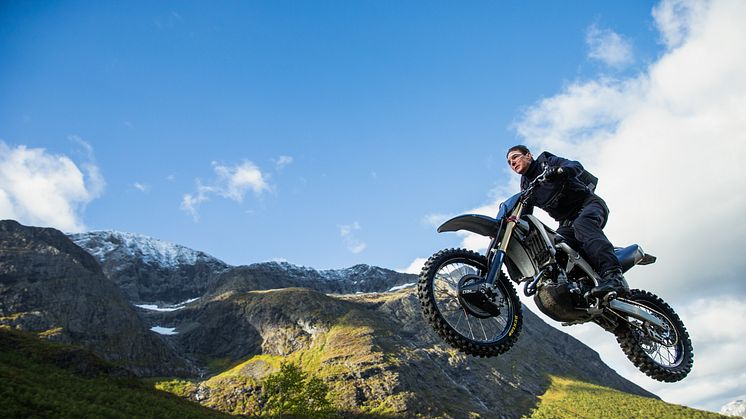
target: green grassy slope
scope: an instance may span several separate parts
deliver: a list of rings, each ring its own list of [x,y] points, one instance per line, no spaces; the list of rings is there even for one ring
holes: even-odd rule
[[[159,391],[132,377],[122,370],[97,358],[85,350],[43,341],[31,335],[6,328],[0,328],[0,416],[4,418],[32,418],[43,417],[66,418],[129,418],[133,417],[152,418],[218,418],[229,416],[211,410],[163,391]]]
[[[329,396],[340,417],[394,418],[403,417],[437,417],[444,410],[429,410],[414,402],[431,403],[435,400],[447,400],[449,404],[458,404],[456,387],[439,387],[445,391],[436,395],[427,393],[428,384],[418,387],[401,379],[405,366],[400,355],[409,349],[395,346],[382,336],[383,325],[378,324],[382,319],[371,318],[357,308],[351,308],[312,340],[308,346],[283,356],[263,354],[251,357],[202,382],[183,380],[149,380],[150,384],[134,378],[125,370],[101,360],[83,349],[52,343],[30,334],[0,327],[0,418],[53,417],[57,418],[118,417],[188,418],[230,417],[224,414],[176,396],[191,398],[200,385],[210,397],[202,401],[206,406],[233,414],[256,414],[255,397],[265,378],[277,370],[283,361],[301,365],[308,373],[325,381],[329,386]],[[723,416],[634,395],[568,378],[551,377],[551,385],[528,417],[539,418],[716,418]],[[423,360],[429,366],[433,361]],[[484,418],[493,415],[481,413]]]
[[[606,418],[631,418],[684,419],[725,418],[718,414],[667,403],[655,399],[637,396],[596,385],[558,377],[552,377],[552,384],[545,394],[540,397],[540,403],[528,418],[534,419],[579,418],[599,419]]]

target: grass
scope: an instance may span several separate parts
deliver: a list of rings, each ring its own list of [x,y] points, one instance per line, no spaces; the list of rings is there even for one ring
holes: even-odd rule
[[[372,318],[359,308],[347,306],[347,311],[311,340],[309,346],[286,356],[258,355],[242,362],[220,359],[214,360],[213,368],[228,367],[222,373],[202,382],[179,379],[137,380],[120,368],[101,360],[84,350],[41,340],[32,335],[0,327],[0,418],[17,418],[53,417],[58,418],[119,417],[190,418],[230,417],[224,414],[257,414],[258,397],[264,378],[278,370],[283,362],[295,363],[312,376],[322,379],[330,388],[329,396],[339,416],[375,418],[414,417],[413,410],[406,407],[414,399],[444,401],[453,408],[459,403],[458,394],[452,387],[440,386],[441,393],[419,389],[418,395],[402,388],[396,370],[402,367],[399,356],[404,348],[388,348],[380,333],[388,333],[382,318]],[[552,383],[528,418],[710,418],[723,417],[717,414],[665,403],[659,400],[636,396],[599,386],[561,377],[550,377]],[[209,394],[204,406],[184,399],[194,398],[199,388],[202,396]],[[266,293],[260,295],[265,298],[276,297],[288,298],[288,293]],[[327,305],[331,302],[323,296],[307,295]],[[444,355],[457,356],[455,350],[447,349]],[[422,410],[420,417],[427,417],[427,410]],[[47,334],[59,332],[51,329]]]
[[[386,371],[399,362],[398,358],[386,354],[376,342],[375,335],[380,328],[357,309],[352,309],[338,319],[328,330],[318,333],[310,342],[308,347],[285,356],[263,354],[255,356],[231,366],[222,372],[199,384],[183,380],[160,380],[154,387],[185,397],[193,396],[198,385],[210,396],[202,402],[206,406],[233,414],[256,414],[256,398],[264,379],[270,374],[277,372],[283,362],[299,365],[309,375],[323,380],[329,387],[329,396],[336,408],[349,414],[378,416],[391,415],[401,411],[404,405],[403,394],[390,394],[395,378],[393,373]],[[265,298],[288,298],[287,294],[309,294],[304,290],[283,290],[283,292],[253,292],[242,298],[261,296]],[[212,361],[209,365],[216,367],[230,365],[225,358]],[[311,294],[307,297],[328,300],[327,296]]]
[[[5,328],[0,328],[0,413],[3,418],[129,418],[133,417],[150,418],[219,418],[228,416],[182,399],[169,393],[157,390],[79,348],[42,341],[33,335]]]
[[[609,418],[635,418],[680,419],[725,418],[718,414],[667,403],[660,400],[633,395],[604,387],[561,377],[551,376],[551,386],[544,395],[540,397],[539,406],[527,417],[533,419],[578,418],[598,419]]]

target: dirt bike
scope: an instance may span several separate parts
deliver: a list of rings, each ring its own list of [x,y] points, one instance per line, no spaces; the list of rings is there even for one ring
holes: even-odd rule
[[[614,334],[624,353],[639,370],[659,381],[676,382],[687,376],[693,365],[693,348],[685,326],[673,309],[661,298],[645,290],[631,289],[623,298],[614,291],[598,298],[591,295],[590,290],[599,284],[601,278],[584,258],[582,253],[569,246],[560,235],[530,214],[524,214],[533,191],[541,183],[547,181],[548,173],[546,169],[523,190],[501,204],[496,218],[481,215],[467,214],[448,220],[438,228],[438,232],[466,230],[492,239],[484,255],[464,249],[450,249],[437,252],[424,264],[418,283],[418,295],[425,317],[441,338],[454,347],[472,356],[493,357],[508,351],[518,339],[523,321],[520,301],[512,284],[502,270],[504,265],[510,279],[523,287],[524,295],[532,297],[540,311],[564,326],[592,322]],[[656,257],[645,253],[638,244],[614,250],[625,272],[636,265],[645,265],[655,262]]]

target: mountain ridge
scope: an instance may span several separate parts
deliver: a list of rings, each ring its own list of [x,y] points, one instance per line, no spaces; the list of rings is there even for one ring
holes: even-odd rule
[[[49,228],[27,227],[14,221],[2,220],[0,226],[0,324],[35,333],[49,340],[81,345],[107,360],[118,363],[138,375],[165,374],[187,375],[193,373],[190,364],[173,352],[168,343],[146,328],[136,310],[124,297],[121,290],[110,281],[94,258],[57,230]]]
[[[239,291],[285,287],[306,287],[329,293],[382,292],[394,287],[416,282],[417,277],[384,268],[363,264],[341,269],[317,270],[313,268],[275,261],[253,263],[248,265],[232,266],[206,253],[147,236],[106,230],[68,235],[75,243],[95,257],[101,265],[106,275],[124,291],[130,301],[136,304],[158,303],[162,305],[172,305],[210,293],[220,293],[228,290]]]
[[[356,265],[347,269],[322,271],[281,262],[267,262],[235,267],[210,259],[195,259],[195,264],[160,265],[129,246],[121,251],[99,252],[99,260],[56,230],[26,227],[2,221],[0,227],[17,231],[16,240],[32,240],[44,230],[62,244],[53,251],[27,251],[34,263],[29,263],[22,254],[3,250],[0,266],[0,323],[44,335],[49,329],[13,320],[35,309],[58,322],[56,336],[66,336],[74,344],[77,337],[70,334],[71,324],[92,316],[86,311],[107,298],[85,298],[78,285],[79,276],[64,276],[70,289],[61,288],[62,295],[78,296],[79,311],[59,314],[59,308],[48,298],[40,298],[14,313],[13,296],[24,292],[17,281],[7,281],[24,267],[36,266],[30,273],[36,282],[48,282],[54,267],[76,257],[86,261],[74,265],[91,275],[115,296],[106,310],[125,304],[136,315],[128,317],[139,324],[134,332],[116,332],[117,325],[95,323],[111,313],[93,315],[93,321],[105,335],[144,336],[147,341],[159,342],[163,356],[160,370],[124,364],[125,368],[141,376],[179,376],[186,371],[200,393],[189,396],[228,412],[237,395],[251,393],[240,386],[252,381],[258,383],[264,373],[274,372],[281,361],[295,361],[319,376],[334,390],[336,404],[346,411],[365,413],[418,414],[462,417],[474,413],[488,416],[496,411],[507,417],[518,417],[527,413],[551,384],[550,374],[569,377],[648,397],[656,397],[606,366],[595,351],[547,324],[526,308],[523,333],[515,348],[499,357],[486,359],[469,357],[444,344],[426,322],[413,289],[405,287],[418,277],[368,265]],[[112,346],[97,353],[111,359],[122,359],[123,348]],[[3,249],[11,249],[18,244],[0,241]],[[144,298],[159,304],[143,305]]]

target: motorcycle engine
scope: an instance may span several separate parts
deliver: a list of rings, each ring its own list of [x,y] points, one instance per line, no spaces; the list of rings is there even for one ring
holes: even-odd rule
[[[542,312],[554,320],[562,322],[568,322],[585,319],[589,315],[583,310],[577,309],[573,300],[573,294],[571,293],[567,284],[546,283],[539,287],[534,297],[534,302]]]

